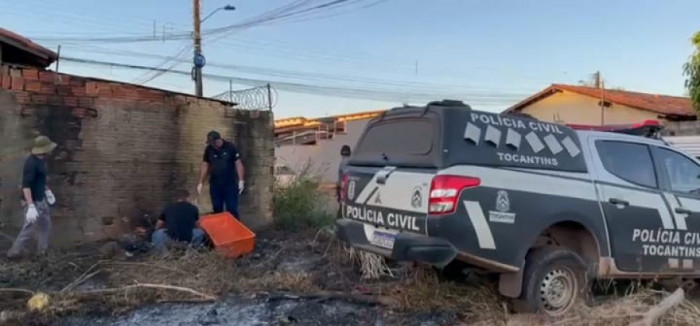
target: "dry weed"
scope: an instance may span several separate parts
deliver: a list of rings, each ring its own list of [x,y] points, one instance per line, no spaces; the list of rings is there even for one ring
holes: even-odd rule
[[[318,287],[313,284],[311,275],[307,273],[291,273],[269,272],[255,278],[249,278],[241,279],[236,288],[240,292],[251,292],[277,290],[278,291],[288,291],[301,294],[311,293],[318,290]]]
[[[73,256],[51,259],[47,262],[32,262],[0,265],[2,275],[13,275],[35,281],[28,290],[41,289],[52,278],[60,287],[48,292],[51,296],[50,308],[41,318],[57,317],[77,312],[100,313],[119,313],[135,307],[157,302],[186,301],[202,300],[208,295],[219,296],[231,293],[249,293],[283,291],[303,295],[313,295],[328,290],[317,282],[318,272],[281,272],[272,267],[280,252],[267,256],[263,262],[237,264],[212,252],[187,252],[164,259],[153,258],[137,261],[94,261],[94,257]],[[434,269],[424,266],[413,266],[397,272],[390,270],[383,258],[364,254],[340,243],[327,229],[318,233],[312,244],[328,259],[333,271],[348,284],[365,288],[367,293],[393,299],[401,303],[397,309],[403,312],[455,312],[464,324],[475,325],[521,326],[528,325],[598,325],[609,326],[626,325],[638,319],[668,293],[652,290],[638,285],[590,307],[581,307],[561,318],[551,319],[537,315],[513,315],[506,300],[498,294],[495,282],[486,280],[467,283],[443,279]],[[700,304],[687,300],[663,316],[659,325],[683,326],[700,325]],[[5,302],[0,294],[0,305],[23,310],[28,294],[7,292]],[[191,289],[197,292],[178,291],[171,288],[137,287],[132,285],[154,283]],[[360,270],[365,281],[360,284],[360,275],[352,274],[353,266]],[[56,282],[57,270],[62,270],[64,279]],[[91,282],[110,289],[90,287]],[[381,276],[394,275],[394,279],[388,280]],[[19,321],[23,314],[17,314]],[[607,284],[608,291],[613,287]]]
[[[394,295],[399,297],[405,309],[411,311],[427,311],[444,310],[457,312],[465,319],[473,322],[486,320],[491,324],[496,324],[505,320],[507,312],[500,297],[492,284],[485,282],[477,284],[468,284],[442,280],[434,269],[424,266],[414,266],[403,275],[402,281],[391,286],[388,291]]]
[[[370,280],[373,279],[378,279],[384,276],[388,276],[392,277],[394,276],[390,269],[385,260],[382,256],[368,252],[364,251],[355,251],[354,249],[350,249],[349,255],[356,255],[359,262],[362,279]]]
[[[231,293],[248,293],[275,290],[308,293],[318,290],[313,284],[311,275],[304,273],[283,273],[266,271],[262,269],[238,267],[234,262],[221,256],[215,252],[204,252],[188,251],[181,255],[174,255],[166,259],[151,258],[136,262],[124,261],[100,261],[75,273],[75,279],[67,282],[63,289],[51,292],[51,304],[41,318],[59,317],[70,313],[120,313],[136,307],[159,302],[186,302],[209,301],[216,297]],[[99,279],[99,287],[87,288],[83,286],[94,279]],[[15,308],[20,309],[27,300],[20,298],[13,301]],[[29,268],[26,270],[36,270],[36,266],[17,265],[11,268]]]

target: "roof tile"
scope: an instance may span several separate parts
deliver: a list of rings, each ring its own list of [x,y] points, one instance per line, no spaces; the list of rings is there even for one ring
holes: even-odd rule
[[[690,98],[636,92],[620,90],[603,89],[593,87],[558,84],[554,84],[546,89],[513,106],[505,111],[518,111],[531,103],[539,100],[552,94],[556,91],[567,91],[597,98],[602,98],[606,101],[639,109],[668,115],[692,116],[696,115]]]

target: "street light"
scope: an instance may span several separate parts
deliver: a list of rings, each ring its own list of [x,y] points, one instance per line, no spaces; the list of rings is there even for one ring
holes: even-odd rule
[[[195,82],[195,94],[200,97],[203,96],[203,92],[202,69],[205,64],[205,59],[201,47],[201,24],[217,12],[221,10],[232,11],[236,9],[234,5],[228,5],[216,9],[210,13],[201,20],[199,19],[200,9],[200,0],[194,0],[194,42],[193,75]]]
[[[217,12],[221,10],[229,11],[233,11],[236,10],[236,7],[232,5],[227,5],[223,7],[221,7],[216,9],[206,16],[205,17],[205,18],[200,21],[203,23],[205,21]]]

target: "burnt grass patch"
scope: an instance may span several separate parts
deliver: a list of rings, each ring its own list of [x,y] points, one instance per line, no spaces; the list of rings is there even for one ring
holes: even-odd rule
[[[267,323],[319,324],[329,322],[335,324],[354,324],[358,321],[398,324],[431,322],[434,318],[442,324],[459,316],[445,308],[434,312],[434,306],[427,306],[414,313],[412,299],[391,286],[400,282],[395,277],[371,281],[363,280],[355,257],[334,238],[329,230],[289,232],[271,229],[258,234],[255,251],[250,255],[234,260],[224,258],[213,251],[188,251],[174,252],[167,258],[157,258],[146,255],[126,257],[117,250],[105,251],[111,243],[97,243],[65,250],[54,251],[45,257],[27,259],[19,261],[0,260],[0,291],[1,321],[6,324],[33,325],[81,324],[82,320],[101,320],[109,324],[145,309],[157,309],[152,313],[175,312],[189,306],[202,307],[196,311],[211,309],[210,305],[220,304],[241,306],[263,304],[266,312],[261,318]],[[34,293],[47,293],[51,299],[45,309],[30,311],[27,307],[27,301]]]
[[[0,260],[0,325],[130,325],[137,324],[160,325],[291,325],[529,325],[547,323],[573,325],[624,325],[641,316],[667,293],[640,287],[599,300],[591,307],[582,308],[556,322],[539,316],[513,315],[509,305],[498,295],[497,286],[493,279],[475,274],[457,281],[425,266],[389,264],[391,275],[369,280],[363,278],[357,253],[347,248],[334,238],[330,230],[289,232],[272,229],[258,233],[255,251],[250,255],[234,260],[224,258],[212,251],[181,251],[163,259],[145,255],[126,257],[118,252],[105,250],[111,244],[97,243],[51,253],[47,257],[16,261]],[[700,308],[693,300],[687,300],[662,318],[664,325],[696,325],[700,318]],[[51,299],[44,309],[29,311],[27,301],[34,293],[47,293]]]

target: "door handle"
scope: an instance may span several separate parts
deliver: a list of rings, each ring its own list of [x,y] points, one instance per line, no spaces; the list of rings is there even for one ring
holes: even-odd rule
[[[621,199],[615,198],[610,198],[609,201],[609,203],[616,205],[629,206],[629,202]]]
[[[694,212],[690,210],[685,208],[680,207],[676,207],[674,211],[679,214],[691,214]]]

